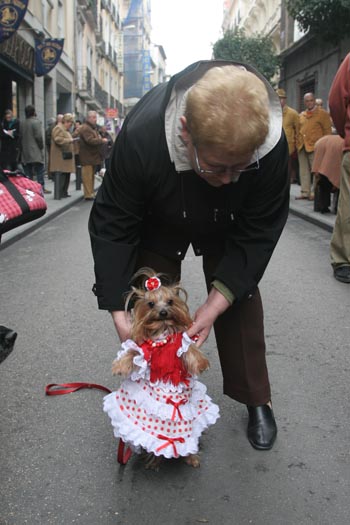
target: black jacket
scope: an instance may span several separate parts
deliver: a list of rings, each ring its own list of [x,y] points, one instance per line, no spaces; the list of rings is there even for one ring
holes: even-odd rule
[[[111,169],[107,171],[93,206],[89,223],[89,228],[95,264],[96,284],[94,288],[100,309],[121,310],[125,307],[123,297],[129,286],[130,279],[135,269],[136,258],[139,247],[176,259],[183,259],[191,242],[197,255],[220,251],[224,254],[212,277],[225,284],[233,293],[237,302],[254,290],[264,272],[287,219],[289,203],[288,146],[283,134],[275,147],[260,160],[260,170],[243,173],[237,183],[216,188],[209,185],[192,170],[178,173],[170,159],[164,128],[164,115],[176,75],[169,83],[155,86],[135,107],[126,119],[114,147],[111,158]]]

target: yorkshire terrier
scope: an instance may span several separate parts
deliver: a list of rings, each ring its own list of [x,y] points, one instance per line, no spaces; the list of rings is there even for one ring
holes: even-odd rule
[[[201,433],[219,417],[219,409],[206,394],[206,386],[197,380],[197,376],[209,368],[209,362],[186,332],[193,323],[187,304],[187,293],[179,283],[166,285],[163,274],[156,274],[151,268],[143,268],[134,275],[134,280],[141,280],[141,287],[133,287],[126,300],[126,311],[131,300],[133,304],[132,315],[131,338],[122,343],[122,348],[112,366],[112,372],[126,377],[118,390],[104,397],[104,409],[111,419],[114,430],[114,435],[129,445],[135,453],[147,453],[146,468],[157,469],[163,457],[168,458],[183,457],[188,465],[199,468],[198,444]]]

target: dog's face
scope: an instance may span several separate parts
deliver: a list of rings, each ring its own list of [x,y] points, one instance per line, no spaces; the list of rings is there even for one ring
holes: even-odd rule
[[[173,333],[184,331],[190,326],[192,322],[186,302],[181,296],[183,291],[180,287],[176,286],[161,286],[156,290],[151,291],[135,290],[136,294],[136,300],[134,305],[133,338],[138,341],[156,337],[165,332]]]

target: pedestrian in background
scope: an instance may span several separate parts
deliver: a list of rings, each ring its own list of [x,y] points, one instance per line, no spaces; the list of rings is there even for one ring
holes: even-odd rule
[[[33,180],[35,178],[42,186],[44,193],[48,194],[52,193],[51,191],[46,189],[44,177],[45,173],[44,160],[44,141],[43,137],[42,124],[36,115],[35,107],[32,105],[25,106],[25,119],[21,126],[21,158],[26,176]]]
[[[278,432],[271,404],[271,393],[266,362],[262,304],[258,286],[287,219],[289,204],[288,147],[282,128],[282,114],[278,97],[268,82],[249,66],[226,61],[205,61],[196,63],[148,92],[127,116],[113,149],[110,170],[106,172],[92,209],[89,226],[95,265],[96,282],[94,289],[100,308],[110,311],[121,342],[130,337],[130,315],[124,311],[124,299],[134,272],[143,266],[169,274],[175,279],[181,275],[181,264],[191,243],[197,256],[202,255],[208,293],[207,300],[194,313],[194,325],[187,331],[190,337],[199,335],[198,346],[202,345],[214,325],[224,381],[224,394],[248,406],[248,438],[253,448],[268,451],[273,445]]]
[[[331,134],[332,130],[331,122],[329,114],[324,110],[316,105],[314,94],[310,92],[304,95],[304,102],[306,110],[300,113],[300,128],[298,148],[298,156],[300,172],[301,192],[300,196],[294,197],[297,199],[303,199],[314,200],[314,193],[312,175],[312,165],[314,157],[314,147],[317,140],[323,136]]]
[[[107,130],[106,126],[101,126],[99,132],[102,138],[106,138],[107,142],[103,144],[102,145],[101,149],[101,153],[104,164],[104,170],[105,170],[109,169],[110,157],[112,149],[113,143],[113,139],[109,132]]]
[[[77,184],[76,188],[80,190],[81,184],[81,169],[80,154],[79,156],[80,150],[80,139],[79,130],[81,126],[81,121],[77,119],[74,123],[73,127],[72,136],[74,140],[73,144],[74,158],[75,162],[76,184]]]
[[[344,139],[341,172],[340,188],[336,220],[330,244],[330,254],[334,275],[337,280],[344,283],[350,283],[350,101],[350,52],[343,61],[338,70],[332,84],[329,95],[329,105],[332,118],[335,126],[340,136]]]
[[[48,178],[51,180],[53,177],[50,171],[50,159],[51,139],[52,131],[56,125],[57,124],[57,120],[53,117],[47,120],[47,127],[45,130],[45,143],[47,155]]]
[[[283,129],[286,135],[289,152],[289,159],[288,168],[290,176],[290,183],[297,183],[297,176],[295,164],[295,160],[297,160],[297,148],[299,136],[299,130],[300,126],[299,121],[299,115],[297,111],[287,105],[287,96],[285,90],[279,87],[276,92],[280,100],[282,109]]]
[[[315,187],[314,211],[322,213],[330,213],[331,194],[335,194],[335,202],[339,191],[341,167],[344,140],[337,134],[331,134],[320,138],[315,144],[314,153],[314,158],[312,166],[312,171],[314,175]]]
[[[50,171],[55,173],[55,184],[59,183],[58,193],[60,197],[64,198],[69,197],[68,191],[70,180],[70,174],[75,171],[75,164],[73,150],[73,138],[69,130],[72,128],[74,120],[72,113],[68,113],[63,115],[62,121],[56,125],[52,131],[50,158]]]
[[[9,109],[4,112],[4,117],[1,124],[1,143],[0,162],[1,168],[13,171],[17,169],[19,157],[20,124],[18,119],[14,118],[12,110]]]
[[[93,200],[95,196],[94,187],[95,173],[95,169],[97,165],[101,164],[102,159],[101,150],[101,146],[109,141],[105,138],[102,138],[97,129],[97,115],[96,111],[89,111],[86,120],[79,129],[79,135],[80,139],[79,146],[79,153],[82,170],[82,178],[85,200]]]

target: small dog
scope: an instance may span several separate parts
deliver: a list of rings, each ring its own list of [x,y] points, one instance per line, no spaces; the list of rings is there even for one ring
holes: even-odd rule
[[[14,348],[14,346],[17,336],[16,332],[4,326],[0,325],[0,363],[6,359],[10,354]]]
[[[168,285],[163,284],[164,275],[156,274],[151,268],[142,268],[133,278],[142,280],[142,287],[133,287],[126,301],[126,310],[133,300],[131,338],[122,344],[122,348],[112,366],[112,372],[126,377],[119,389],[104,398],[104,409],[111,418],[115,436],[120,438],[137,453],[145,451],[148,455],[145,468],[157,469],[162,457],[171,458],[182,456],[188,464],[194,467],[199,467],[198,444],[201,433],[219,417],[219,409],[206,394],[206,387],[195,378],[208,368],[210,363],[185,332],[193,324],[187,305],[187,294],[179,283]]]

